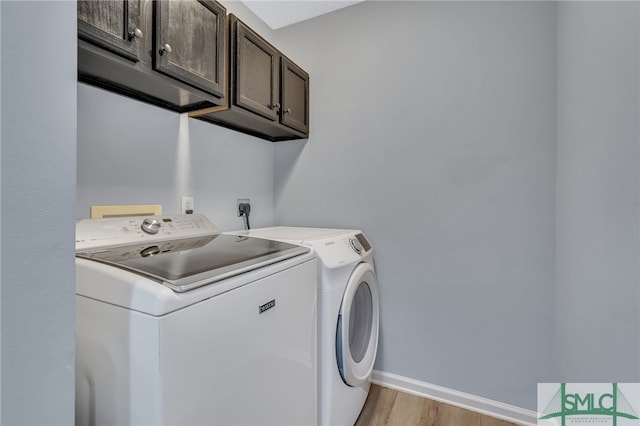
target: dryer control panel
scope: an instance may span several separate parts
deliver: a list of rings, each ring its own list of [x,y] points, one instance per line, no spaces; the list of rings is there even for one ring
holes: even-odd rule
[[[177,239],[219,234],[217,227],[203,215],[199,214],[192,215],[158,216],[137,216],[95,219],[81,219],[76,224],[76,251],[82,250],[113,247],[148,242],[158,242]]]
[[[351,246],[356,253],[360,254],[365,253],[371,250],[371,246],[368,241],[362,233],[358,233],[353,237],[349,239]]]
[[[358,232],[348,235],[314,241],[307,241],[304,243],[313,247],[318,254],[325,266],[329,268],[337,268],[352,263],[359,262],[366,256],[370,254],[372,247],[362,233]]]

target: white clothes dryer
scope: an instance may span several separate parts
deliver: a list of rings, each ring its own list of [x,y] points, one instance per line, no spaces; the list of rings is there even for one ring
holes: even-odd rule
[[[211,222],[201,215],[83,219],[76,224],[76,425],[315,425],[317,421],[317,311],[317,260],[309,248],[263,239],[221,234]]]
[[[358,418],[369,392],[371,375],[377,352],[379,325],[379,295],[371,245],[362,232],[358,230],[281,227],[271,227],[239,232],[244,235],[305,245],[313,249],[318,259],[318,424],[322,426],[353,425]]]

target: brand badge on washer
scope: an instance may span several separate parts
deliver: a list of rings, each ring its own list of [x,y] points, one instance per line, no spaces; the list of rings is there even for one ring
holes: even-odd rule
[[[264,304],[259,306],[259,314],[261,314],[270,309],[274,307],[275,307],[276,303],[275,299],[272,300]]]

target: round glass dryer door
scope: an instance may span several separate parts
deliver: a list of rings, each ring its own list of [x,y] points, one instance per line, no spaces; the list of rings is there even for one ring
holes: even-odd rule
[[[354,270],[347,284],[338,319],[336,341],[336,352],[338,367],[343,381],[350,386],[358,386],[368,381],[374,364],[377,351],[379,325],[378,288],[374,269],[370,263],[360,263]]]

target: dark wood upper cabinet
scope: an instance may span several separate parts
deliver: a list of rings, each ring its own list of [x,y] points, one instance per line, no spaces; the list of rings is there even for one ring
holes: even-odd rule
[[[235,84],[233,88],[235,104],[275,122],[278,118],[279,110],[279,52],[248,27],[237,21],[236,36],[234,40],[232,49],[234,68],[233,72],[235,79]]]
[[[78,34],[80,38],[120,55],[135,62],[139,61],[138,41],[143,35],[140,25],[140,4],[136,1],[129,2],[122,0],[97,1],[93,0],[84,1],[80,0],[77,4]]]
[[[309,79],[308,74],[286,57],[281,57],[281,74],[282,78],[281,91],[282,94],[281,99],[282,103],[281,110],[283,124],[304,133],[308,133],[309,129]]]
[[[214,0],[162,0],[158,1],[140,0],[89,0],[78,2],[78,77],[80,81],[179,112],[184,112],[224,105],[227,88],[226,80],[227,44],[226,9]]]
[[[309,75],[263,38],[233,15],[226,15],[226,9],[214,0],[78,0],[77,5],[78,29],[78,80],[111,91],[178,112],[189,112],[190,116],[272,141],[308,138],[309,131]]]
[[[193,117],[218,124],[273,141],[308,138],[309,128],[309,75],[231,13],[228,21],[230,46],[229,69],[229,108],[216,108],[189,113]]]
[[[207,0],[184,0],[168,1],[155,1],[156,13],[155,29],[154,68],[158,71],[219,97],[223,97],[225,90],[225,59],[226,11],[218,2]]]

